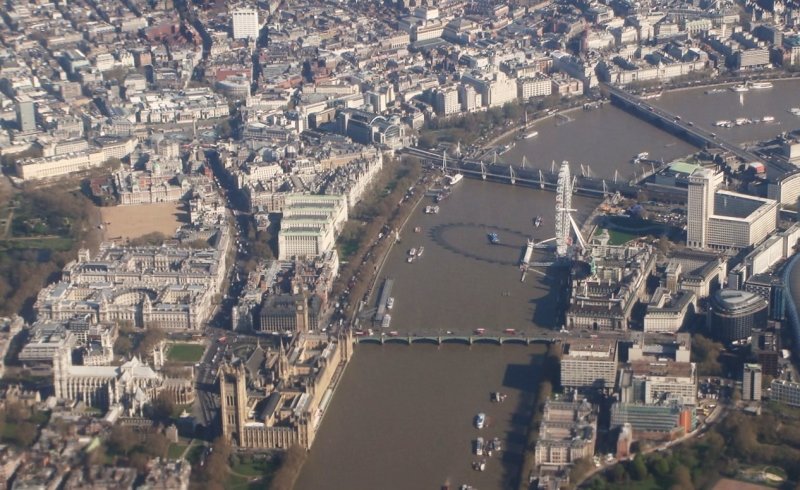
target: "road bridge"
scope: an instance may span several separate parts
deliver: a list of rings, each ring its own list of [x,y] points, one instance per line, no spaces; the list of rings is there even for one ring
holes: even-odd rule
[[[794,169],[794,167],[787,162],[763,157],[740,147],[721,138],[713,132],[695,126],[693,122],[684,120],[678,115],[653,105],[642,99],[619,88],[608,85],[603,85],[609,94],[612,103],[645,120],[671,133],[700,148],[720,148],[734,155],[744,162],[760,162],[764,163],[771,177],[776,177]]]
[[[388,335],[373,335],[371,336],[363,336],[357,337],[357,343],[392,344],[398,344],[411,345],[416,343],[441,345],[450,343],[457,344],[473,345],[478,344],[492,344],[496,345],[511,344],[520,344],[524,345],[539,344],[549,344],[557,341],[557,339],[541,337],[507,336],[491,336],[469,335],[465,336],[451,335],[435,335],[431,336],[399,335],[394,336]]]

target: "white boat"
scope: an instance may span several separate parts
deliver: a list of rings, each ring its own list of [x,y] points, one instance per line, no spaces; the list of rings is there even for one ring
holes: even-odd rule
[[[390,314],[386,313],[388,314],[385,314],[382,320],[381,325],[382,328],[389,328],[392,319]]]
[[[457,173],[451,176],[448,176],[448,179],[449,185],[453,186],[459,182],[463,179],[463,175],[461,173]]]
[[[776,121],[774,120],[776,119],[772,116],[765,116],[762,118],[762,122],[767,123]]]
[[[408,254],[411,258],[412,257],[416,256],[417,252],[417,250],[416,248],[411,248],[408,252]]]
[[[485,446],[484,440],[482,437],[478,437],[475,442],[475,454],[478,456],[482,456],[484,452]]]
[[[736,92],[745,92],[749,91],[749,87],[745,84],[739,84],[731,87],[730,90]]]
[[[409,256],[408,258],[407,256],[407,263],[412,263],[414,259],[414,257],[413,256]]]
[[[388,309],[392,309],[394,304],[394,299],[395,298],[391,297],[387,299],[386,308]]]
[[[424,251],[424,246],[421,246],[417,252],[417,257],[421,257]]]
[[[731,122],[727,120],[719,120],[714,123],[714,126],[721,127],[725,127],[732,123]]]
[[[647,152],[640,152],[640,153],[636,155],[635,160],[643,160],[648,158],[649,157],[649,153]]]
[[[425,210],[423,211],[427,214],[437,214],[439,211],[439,206],[435,206],[428,205],[430,206],[426,206]]]
[[[485,425],[486,421],[486,415],[483,413],[478,413],[475,419],[475,425],[477,429],[483,429]]]
[[[755,89],[769,89],[773,87],[772,83],[768,81],[762,81],[760,82],[752,82],[749,84],[750,88]]]
[[[529,139],[538,136],[538,131],[533,131],[525,135],[525,139]]]
[[[751,121],[749,119],[745,118],[737,118],[735,121],[736,126],[741,126],[747,124],[749,124]]]

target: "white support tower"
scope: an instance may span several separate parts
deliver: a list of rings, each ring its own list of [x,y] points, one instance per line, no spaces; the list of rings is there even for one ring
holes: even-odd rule
[[[569,165],[567,161],[563,161],[559,171],[556,192],[556,209],[555,218],[556,240],[556,253],[559,258],[567,256],[571,245],[570,232],[572,227],[570,213],[572,211],[571,205],[573,181],[571,175]]]

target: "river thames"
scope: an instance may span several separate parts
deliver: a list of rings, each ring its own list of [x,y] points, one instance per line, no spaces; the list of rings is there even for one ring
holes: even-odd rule
[[[321,488],[373,489],[436,489],[448,480],[454,486],[467,482],[483,490],[507,488],[518,475],[521,443],[526,434],[542,350],[534,346],[415,346],[359,346],[325,417],[296,488],[302,490]],[[390,329],[403,333],[468,333],[477,327],[496,335],[508,327],[533,335],[559,327],[554,309],[561,293],[552,271],[530,272],[523,284],[517,265],[528,237],[544,239],[554,235],[554,193],[531,188],[465,179],[441,205],[439,214],[423,214],[429,198],[414,212],[381,272],[381,277],[393,277],[395,302]],[[598,110],[570,112],[571,122],[559,125],[551,118],[537,124],[538,137],[521,141],[502,158],[519,163],[525,154],[529,164],[549,169],[552,161],[570,160],[573,173],[579,173],[579,164],[589,164],[595,176],[632,175],[631,156],[646,150],[652,158],[670,160],[692,153],[697,149],[608,104]],[[774,89],[744,93],[724,92],[706,95],[706,87],[666,94],[652,102],[708,129],[720,119],[775,117],[776,123],[714,129],[720,136],[737,143],[770,137],[800,127],[800,119],[786,111],[791,107],[800,107],[800,81],[776,82]],[[479,433],[471,424],[475,413],[484,410],[493,419],[493,426],[483,431],[486,436],[500,436],[509,450],[489,460],[486,473],[472,471],[471,442]],[[581,224],[598,201],[574,196],[575,220]],[[489,392],[498,390],[509,393],[509,400],[501,405],[489,403]],[[424,256],[411,264],[406,262],[407,250],[423,246]],[[500,245],[490,245],[486,237],[489,232],[499,233]],[[535,229],[531,220],[541,214],[543,225]],[[800,285],[800,270],[792,278]],[[375,308],[374,297],[366,308]]]
[[[384,490],[437,489],[447,481],[454,487],[466,483],[481,489],[510,488],[519,476],[521,458],[545,346],[502,345],[450,345],[440,346],[416,344],[412,346],[394,345],[360,345],[330,406],[296,486],[296,490],[339,489],[379,489]],[[473,441],[479,436],[489,440],[497,436],[503,440],[504,450],[486,459],[486,472],[472,470],[472,462],[481,459],[473,454]],[[473,422],[478,411],[486,413],[490,425],[482,430],[475,429]],[[503,403],[491,403],[490,392],[501,391],[509,396]]]
[[[529,238],[546,239],[554,236],[555,193],[527,188],[464,178],[453,190],[451,197],[440,203],[439,214],[424,214],[424,204],[419,207],[401,234],[401,242],[395,245],[381,273],[380,278],[394,278],[392,295],[395,299],[390,327],[384,330],[419,334],[470,333],[477,328],[485,328],[487,335],[498,334],[508,328],[532,334],[556,327],[555,307],[560,289],[554,287],[556,275],[533,270],[527,274],[525,282],[520,281],[521,274],[518,265]],[[575,196],[573,200],[576,221],[583,222],[598,200]],[[408,250],[423,247],[425,252],[411,264],[407,262]],[[501,243],[492,245],[487,238],[487,233],[497,233]],[[380,287],[376,287],[369,305],[375,307],[380,294]],[[543,215],[543,222],[538,229],[532,223],[537,215]]]

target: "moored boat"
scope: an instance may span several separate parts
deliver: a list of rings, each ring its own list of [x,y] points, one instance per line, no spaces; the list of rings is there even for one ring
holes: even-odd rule
[[[448,181],[451,186],[456,184],[460,182],[463,178],[463,174],[459,173],[457,173],[451,176],[448,176]]]
[[[484,452],[485,447],[485,443],[483,438],[482,437],[478,437],[475,442],[475,454],[478,456],[482,456]]]

